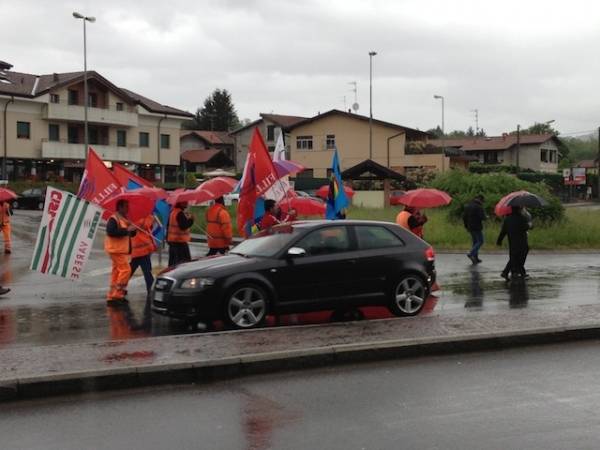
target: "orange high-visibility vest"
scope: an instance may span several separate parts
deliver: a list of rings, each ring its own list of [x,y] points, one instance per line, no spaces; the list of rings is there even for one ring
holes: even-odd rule
[[[11,223],[10,222],[10,207],[8,203],[5,203],[1,205],[0,210],[0,226]]]
[[[396,223],[402,227],[410,231],[409,220],[412,215],[412,214],[405,210],[403,210],[398,214],[396,219]]]
[[[178,243],[186,243],[191,241],[191,232],[189,227],[187,230],[182,230],[179,226],[177,220],[177,215],[184,210],[177,208],[173,208],[172,212],[170,213],[169,220],[167,236],[167,242]]]
[[[125,236],[117,237],[112,237],[107,234],[105,238],[104,248],[107,253],[112,254],[129,254],[131,251],[131,239],[129,235]],[[128,222],[123,218],[117,214],[113,214],[109,219],[115,219],[119,227],[126,229],[128,226]]]
[[[154,221],[154,217],[151,215],[135,223],[140,229],[132,239],[131,241],[132,249],[131,254],[132,258],[142,257],[152,253],[157,249],[155,241],[152,235],[152,228]]]
[[[223,205],[215,203],[207,210],[206,215],[207,227],[206,229],[208,248],[224,248],[229,246],[232,238],[232,231],[230,215]]]

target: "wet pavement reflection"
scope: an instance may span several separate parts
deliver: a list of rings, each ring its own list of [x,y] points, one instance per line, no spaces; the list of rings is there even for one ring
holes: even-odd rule
[[[0,284],[11,288],[12,292],[0,299],[0,346],[23,346],[126,339],[197,332],[204,328],[152,316],[141,276],[135,277],[130,284],[129,305],[119,309],[107,308],[104,300],[110,262],[102,250],[100,235],[97,240],[91,260],[86,268],[86,277],[77,283],[32,272],[28,270],[35,233],[37,229],[35,213],[18,212],[14,219],[20,226],[15,226],[13,255],[0,255]],[[595,254],[531,254],[528,259],[527,266],[531,279],[508,283],[499,276],[507,258],[505,254],[483,255],[484,263],[473,267],[463,254],[439,254],[437,258],[438,282],[441,289],[428,299],[422,314],[482,314],[520,308],[563,308],[573,305],[595,304],[599,302],[600,282],[600,258]],[[267,318],[267,326],[316,324],[334,321],[367,320],[394,317],[384,306],[338,312],[329,311]],[[192,249],[197,256],[206,251],[201,245]],[[216,324],[212,331],[224,330],[222,324]]]

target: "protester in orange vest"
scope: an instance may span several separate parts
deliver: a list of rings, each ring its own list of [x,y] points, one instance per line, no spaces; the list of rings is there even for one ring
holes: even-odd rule
[[[191,261],[191,256],[188,243],[191,241],[191,228],[194,222],[194,218],[190,214],[184,211],[188,206],[187,202],[182,202],[176,204],[170,214],[169,219],[167,235],[167,241],[169,244],[169,266],[172,267],[182,263]]]
[[[124,200],[117,201],[117,212],[111,216],[107,222],[106,229],[105,250],[111,258],[112,262],[111,287],[107,297],[107,304],[113,306],[124,303],[127,292],[126,288],[131,274],[129,259],[131,252],[131,237],[135,236],[135,226],[130,223],[127,217],[129,207],[128,202]]]
[[[224,198],[222,197],[216,199],[214,204],[206,211],[206,217],[207,227],[206,231],[207,237],[207,242],[209,249],[207,256],[219,254],[224,254],[228,251],[232,241],[232,227],[230,214],[224,206]]]
[[[418,209],[411,207],[405,207],[397,216],[396,223],[402,227],[412,232],[416,235],[422,238],[423,236],[423,226],[428,220],[427,216],[421,213]]]
[[[2,230],[4,242],[4,254],[11,254],[11,228],[10,217],[12,213],[9,203],[5,201],[0,202],[0,227]]]
[[[130,267],[131,267],[131,277],[135,272],[139,266],[143,273],[148,294],[150,293],[154,279],[152,273],[152,265],[151,256],[157,248],[156,241],[153,236],[152,231],[155,220],[154,215],[150,215],[134,223],[138,228],[136,234],[132,239],[132,247]]]

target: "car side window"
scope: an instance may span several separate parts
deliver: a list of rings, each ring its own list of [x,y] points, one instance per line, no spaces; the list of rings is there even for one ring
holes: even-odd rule
[[[24,196],[28,196],[32,194],[33,190],[34,189],[30,189],[23,191],[22,195]]]
[[[363,250],[385,248],[403,246],[404,242],[388,229],[382,226],[355,226],[359,249]]]
[[[304,249],[308,255],[314,256],[319,255],[324,255],[338,253],[351,250],[351,246],[347,226],[336,226],[334,227],[328,227],[313,231],[303,238],[294,246]]]

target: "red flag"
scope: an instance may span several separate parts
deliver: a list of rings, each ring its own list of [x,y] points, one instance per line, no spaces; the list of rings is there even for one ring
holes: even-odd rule
[[[90,146],[85,169],[77,195],[78,197],[99,205],[118,193],[122,191],[122,186],[111,171],[106,167],[102,160],[94,151]]]
[[[277,182],[278,178],[277,173],[275,169],[262,136],[257,128],[255,128],[250,145],[241,183],[237,217],[238,230],[242,235],[246,237],[250,234],[248,224],[251,224],[254,219],[254,210],[257,198],[261,196],[267,192],[271,186]]]
[[[154,187],[154,185],[147,180],[137,175],[120,164],[116,163],[113,163],[113,173],[116,179],[117,179],[121,186],[126,187],[128,186],[130,180],[142,186],[149,187]]]

